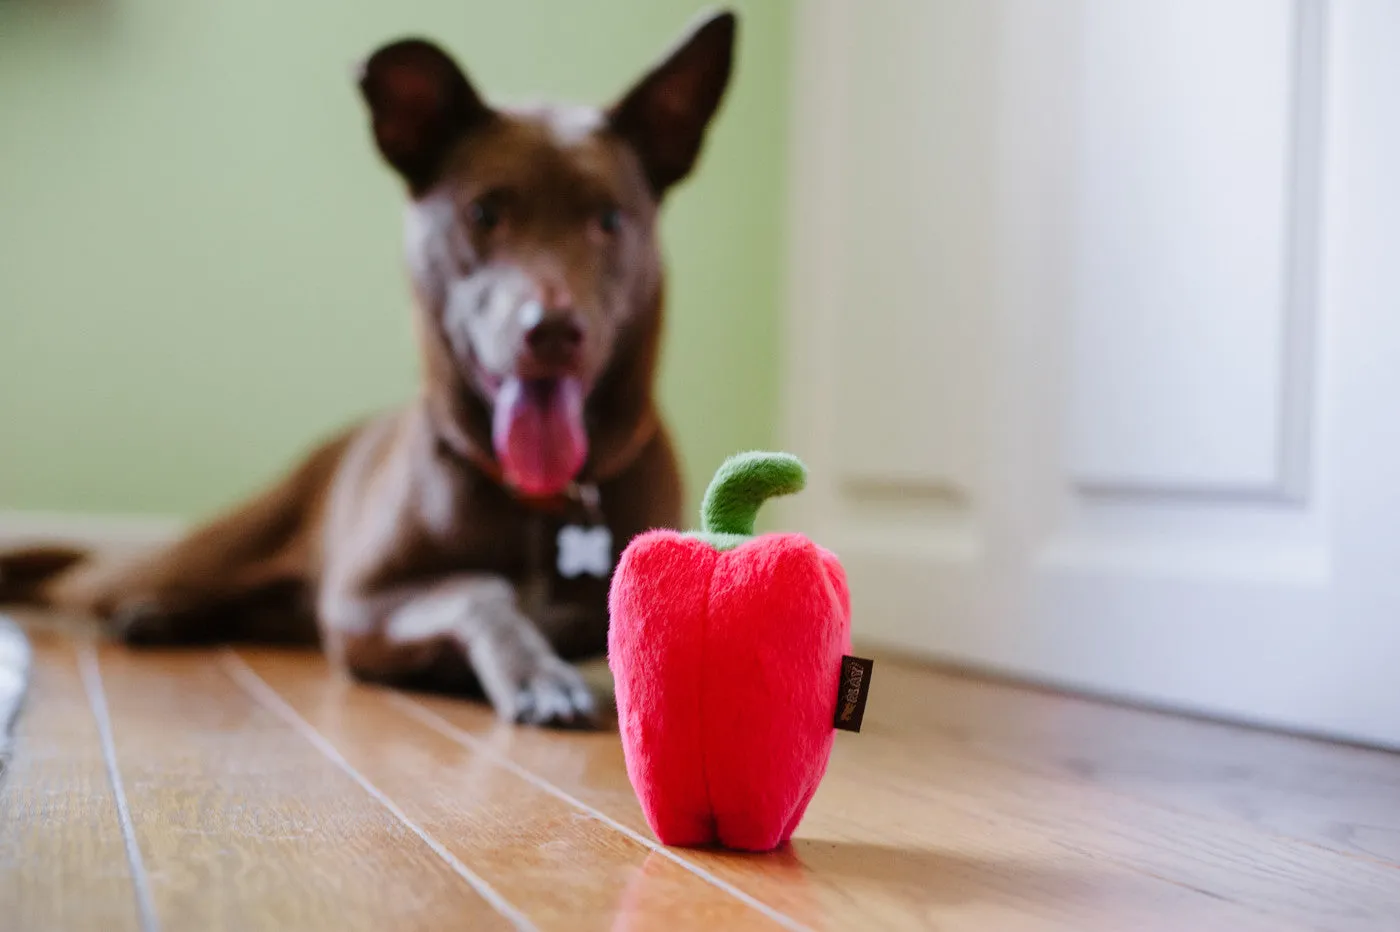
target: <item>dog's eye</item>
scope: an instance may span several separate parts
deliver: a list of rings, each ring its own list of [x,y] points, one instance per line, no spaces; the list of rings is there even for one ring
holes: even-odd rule
[[[618,234],[622,227],[622,215],[620,210],[614,206],[603,210],[597,217],[598,226],[603,232],[611,236]]]
[[[467,219],[473,228],[482,233],[489,233],[495,230],[501,223],[501,209],[495,197],[487,196],[471,202],[467,210]]]

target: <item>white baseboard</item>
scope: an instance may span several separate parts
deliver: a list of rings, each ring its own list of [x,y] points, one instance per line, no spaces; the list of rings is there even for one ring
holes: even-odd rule
[[[186,527],[186,521],[171,516],[149,515],[120,515],[15,511],[0,511],[0,544],[7,547],[34,544],[67,543],[97,547],[157,544],[170,540]]]

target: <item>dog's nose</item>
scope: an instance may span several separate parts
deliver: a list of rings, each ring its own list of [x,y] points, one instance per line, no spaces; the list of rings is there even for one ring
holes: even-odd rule
[[[541,363],[561,366],[571,364],[575,359],[583,341],[583,331],[575,315],[569,311],[555,310],[545,312],[537,322],[526,332],[526,343],[532,355]]]

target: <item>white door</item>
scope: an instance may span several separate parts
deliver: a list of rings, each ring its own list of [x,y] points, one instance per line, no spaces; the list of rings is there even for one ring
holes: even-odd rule
[[[1248,720],[1400,746],[1400,101],[1400,4],[1389,0],[810,0],[799,8],[784,443],[812,467],[811,486],[779,514],[840,553],[852,579],[857,635],[871,642],[1086,690]]]

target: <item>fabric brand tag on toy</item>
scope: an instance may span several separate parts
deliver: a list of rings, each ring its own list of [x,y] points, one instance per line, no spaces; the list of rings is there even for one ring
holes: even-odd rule
[[[835,729],[856,732],[860,731],[868,697],[873,669],[873,660],[843,655],[834,725]]]
[[[561,577],[572,579],[585,574],[601,579],[608,578],[613,568],[612,536],[602,514],[597,487],[593,485],[575,486],[571,494],[584,505],[592,524],[588,525],[568,524],[560,529],[556,538],[557,570]]]

